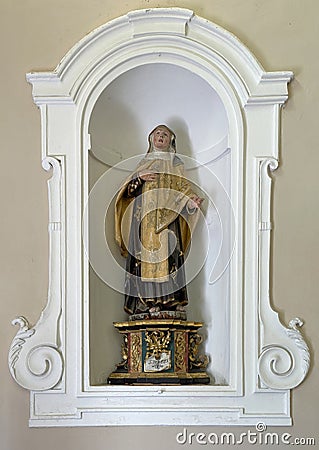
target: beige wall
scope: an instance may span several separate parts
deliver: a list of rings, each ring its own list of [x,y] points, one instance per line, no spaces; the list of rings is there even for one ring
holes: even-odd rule
[[[131,0],[118,2],[113,0],[0,0],[1,92],[0,124],[1,130],[1,292],[2,311],[0,377],[0,447],[5,450],[28,449],[98,450],[111,449],[161,449],[186,448],[176,444],[175,437],[182,427],[67,429],[28,429],[28,394],[11,379],[7,367],[7,350],[16,331],[9,322],[18,315],[24,315],[34,324],[46,302],[47,280],[47,199],[46,180],[48,176],[40,167],[40,116],[31,99],[31,89],[25,81],[25,72],[53,69],[65,53],[82,37],[96,27],[131,10],[145,7],[176,6],[186,7],[229,30],[248,46],[267,70],[292,70],[296,76],[290,87],[290,99],[282,114],[281,164],[275,175],[273,270],[272,296],[274,305],[285,323],[297,315],[305,320],[304,333],[311,343],[312,352],[318,348],[318,256],[319,252],[318,223],[318,174],[319,158],[318,138],[319,92],[317,77],[319,69],[318,46],[319,33],[318,28],[319,1],[315,0],[192,0],[177,1]],[[294,427],[280,431],[289,431],[294,437],[315,436],[319,444],[318,425],[318,379],[317,366],[315,361],[305,382],[293,392],[292,401]],[[189,431],[221,431],[221,428],[195,427]],[[194,443],[190,448],[203,447]]]

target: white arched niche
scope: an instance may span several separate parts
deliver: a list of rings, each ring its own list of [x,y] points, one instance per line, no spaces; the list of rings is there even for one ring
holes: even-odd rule
[[[205,197],[203,222],[194,237],[195,252],[191,252],[187,267],[197,268],[196,272],[190,270],[188,318],[205,322],[205,352],[211,358],[208,370],[214,385],[228,384],[230,377],[229,371],[230,345],[229,295],[230,277],[229,265],[231,246],[230,225],[233,219],[230,188],[231,172],[231,150],[229,146],[229,131],[228,116],[221,98],[208,82],[193,72],[174,64],[156,63],[141,65],[124,73],[110,83],[100,95],[92,111],[89,128],[91,140],[91,150],[89,160],[90,185],[94,204],[91,217],[91,238],[96,240],[91,249],[100,248],[100,236],[97,230],[96,210],[105,211],[105,191],[109,190],[114,197],[121,181],[125,179],[147,150],[149,132],[157,125],[163,123],[173,129],[177,137],[177,151],[184,160],[188,176],[203,190]],[[117,292],[124,282],[123,271],[115,270],[110,281],[109,267],[125,264],[118,255],[119,251],[114,245],[114,229],[113,225],[114,205],[113,200],[107,207],[106,245],[110,247],[112,255],[106,258],[93,255],[90,259],[96,272],[90,274],[91,336],[91,382],[104,384],[107,373],[111,372],[119,358],[119,346],[117,332],[111,324],[123,317],[123,292]],[[101,351],[101,342],[118,342]],[[110,189],[109,180],[114,175],[115,184]],[[109,324],[105,324],[104,315],[110,318]]]
[[[285,327],[272,305],[270,294],[271,194],[272,176],[278,165],[281,108],[288,98],[287,85],[292,77],[292,72],[266,72],[246,47],[227,31],[185,9],[175,8],[134,11],[108,23],[89,34],[72,48],[53,72],[31,73],[26,76],[33,87],[32,95],[41,112],[42,166],[53,174],[48,182],[49,202],[49,283],[47,304],[34,327],[22,316],[13,321],[20,327],[9,349],[9,368],[16,382],[31,391],[30,426],[163,425],[255,425],[259,422],[269,425],[288,425],[292,423],[290,412],[290,391],[304,380],[310,364],[309,350],[300,331],[301,319],[295,318]],[[178,151],[185,161],[188,172],[212,200],[206,202],[204,220],[208,225],[206,234],[199,226],[194,237],[196,245],[187,273],[204,259],[205,264],[189,282],[190,305],[188,316],[205,323],[205,351],[210,357],[211,385],[198,386],[127,386],[105,385],[105,378],[119,360],[120,337],[114,332],[112,322],[124,318],[121,288],[123,281],[117,270],[123,263],[116,255],[111,265],[107,246],[117,255],[112,230],[112,199],[125,175],[146,151],[148,132],[162,121],[176,131]],[[107,277],[117,283],[115,287],[105,282]],[[208,247],[207,258],[203,258],[204,247]],[[95,260],[91,254],[92,248],[96,250]]]

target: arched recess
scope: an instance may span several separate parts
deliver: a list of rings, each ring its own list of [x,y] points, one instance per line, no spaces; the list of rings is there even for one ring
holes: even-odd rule
[[[204,270],[189,286],[190,294],[189,318],[195,316],[199,320],[206,319],[207,351],[211,360],[210,372],[215,384],[229,385],[236,391],[241,372],[240,360],[235,356],[241,352],[242,336],[230,331],[240,327],[241,313],[241,286],[235,286],[232,292],[230,278],[241,280],[241,235],[236,235],[235,222],[241,223],[242,207],[238,200],[242,198],[242,192],[238,193],[242,186],[243,122],[239,105],[233,88],[218,75],[207,68],[201,70],[202,58],[195,62],[188,53],[179,51],[176,55],[168,44],[167,36],[162,45],[162,37],[155,42],[160,56],[160,63],[157,54],[151,58],[147,55],[147,64],[141,43],[140,55],[135,57],[127,68],[126,54],[122,63],[118,63],[116,73],[106,73],[90,96],[84,116],[83,125],[84,136],[90,131],[91,158],[86,158],[88,153],[84,152],[83,168],[85,173],[92,162],[97,159],[104,164],[104,179],[102,175],[103,167],[95,164],[98,176],[90,193],[92,215],[91,220],[91,241],[90,264],[103,283],[91,271],[91,290],[91,315],[87,312],[84,317],[91,317],[90,327],[92,340],[89,352],[93,368],[99,365],[98,373],[91,372],[91,382],[101,384],[118,359],[118,343],[112,325],[122,314],[124,274],[117,270],[118,280],[110,280],[108,276],[110,263],[116,270],[116,249],[111,249],[112,259],[103,245],[103,220],[107,206],[127,175],[127,158],[133,158],[130,167],[132,171],[145,150],[148,132],[159,122],[166,122],[177,134],[177,149],[188,163],[188,175],[205,190],[208,200],[205,210],[206,218],[214,223],[196,238],[206,259]],[[139,90],[143,93],[143,100],[139,110],[129,108],[130,100],[139,103],[129,93],[130,89]],[[110,231],[107,244],[112,248],[114,201],[108,211],[110,215],[106,232]],[[195,108],[196,95],[200,96],[196,106],[201,110],[202,118],[198,117],[198,111],[186,111],[187,102],[183,99],[188,97]],[[112,348],[105,349],[104,358],[97,343],[101,341],[107,342],[111,340],[117,342]],[[165,95],[171,89],[164,102],[157,102],[156,112],[152,113],[153,95]],[[114,190],[107,187],[115,167],[125,169],[114,174]],[[122,130],[129,136],[133,134],[137,142],[128,144]],[[95,121],[103,137],[96,143]],[[201,135],[206,133],[206,139],[201,142],[202,148],[197,148],[196,143]],[[198,254],[193,256],[190,265],[200,263]],[[117,100],[124,90],[127,99]],[[160,84],[164,77],[171,86]],[[117,117],[115,105],[120,103],[120,109]],[[104,316],[110,317],[109,324],[104,323]],[[105,121],[107,116],[110,121],[109,127]],[[102,106],[97,105],[104,96]],[[101,334],[97,325],[99,317]],[[114,133],[115,137],[109,138],[110,133]],[[92,307],[95,298],[96,308]],[[109,196],[104,195],[109,190]]]
[[[289,72],[265,72],[246,47],[228,32],[184,9],[171,8],[134,11],[95,30],[76,45],[66,56],[54,72],[29,74],[27,78],[33,86],[33,97],[41,112],[43,165],[46,170],[54,169],[49,184],[50,215],[49,220],[50,257],[49,266],[50,274],[48,302],[38,323],[31,328],[23,317],[15,321],[21,326],[10,348],[9,362],[11,373],[18,383],[32,391],[32,405],[31,422],[33,426],[129,424],[254,424],[259,421],[276,425],[291,423],[289,408],[289,389],[299,384],[305,377],[309,364],[309,352],[298,328],[302,321],[294,319],[288,329],[281,324],[275,311],[271,308],[269,296],[269,278],[271,173],[278,165],[280,109],[287,99],[287,84],[293,75]],[[105,351],[105,343],[93,331],[96,321],[109,327],[112,314],[108,308],[101,314],[102,303],[94,303],[98,287],[90,291],[94,275],[89,274],[88,250],[92,230],[102,233],[103,216],[89,223],[86,206],[94,179],[90,174],[90,152],[100,159],[106,157],[113,168],[116,151],[96,155],[92,121],[100,100],[125,79],[128,88],[139,70],[139,77],[151,71],[173,72],[186,86],[201,87],[215,97],[219,110],[227,119],[227,151],[221,152],[217,143],[197,156],[203,167],[209,162],[221,159],[227,162],[221,171],[229,180],[225,190],[228,195],[234,219],[232,223],[225,222],[230,253],[222,279],[227,280],[222,291],[226,305],[224,309],[210,301],[203,306],[208,317],[215,318],[215,324],[222,322],[221,313],[228,324],[217,333],[212,320],[206,329],[209,336],[206,350],[212,358],[211,375],[220,382],[198,387],[180,386],[123,386],[117,387],[103,384],[99,372],[103,358],[111,361],[115,353]],[[190,149],[202,122],[194,129],[180,102],[176,117],[184,124],[181,135],[183,142],[189,137]],[[221,367],[217,337],[220,336],[220,351],[229,361],[219,373],[214,374],[214,359]],[[140,137],[145,133],[146,119],[136,127]],[[117,349],[119,344],[109,342],[107,347]],[[203,110],[196,106],[196,113],[200,118]]]

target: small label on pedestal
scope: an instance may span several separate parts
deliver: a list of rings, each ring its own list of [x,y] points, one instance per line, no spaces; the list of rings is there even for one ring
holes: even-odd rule
[[[170,352],[165,352],[161,353],[159,359],[156,359],[154,355],[145,358],[144,365],[144,371],[147,372],[158,372],[170,369],[171,367],[171,352],[169,351]]]

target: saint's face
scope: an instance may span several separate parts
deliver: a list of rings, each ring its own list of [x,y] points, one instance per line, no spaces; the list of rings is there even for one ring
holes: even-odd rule
[[[169,132],[166,128],[160,128],[162,127],[158,128],[154,131],[153,142],[155,147],[161,150],[165,150],[169,148],[171,138],[171,134]]]

